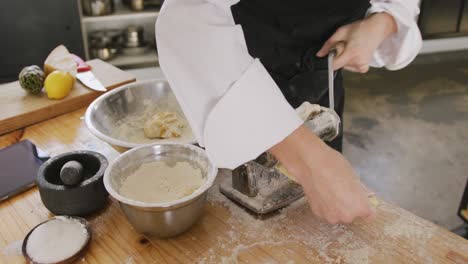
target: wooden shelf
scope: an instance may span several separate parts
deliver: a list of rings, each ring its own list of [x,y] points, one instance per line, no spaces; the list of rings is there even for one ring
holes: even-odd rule
[[[83,45],[85,49],[85,56],[88,61],[90,59],[88,37],[89,39],[89,33],[100,30],[115,30],[113,29],[123,30],[130,25],[134,25],[143,26],[145,34],[144,39],[154,39],[154,24],[159,14],[160,8],[157,6],[152,6],[142,11],[132,11],[129,7],[124,5],[121,0],[114,0],[115,6],[115,10],[112,14],[104,16],[86,16],[80,11],[80,16],[83,39]],[[116,57],[108,62],[118,67],[125,68],[133,68],[153,66],[159,66],[156,50],[153,47],[153,50],[149,50],[145,53],[140,55],[131,55],[117,54]],[[81,0],[76,0],[81,11]]]
[[[91,23],[111,21],[127,19],[143,19],[156,18],[159,14],[159,9],[150,9],[142,11],[133,11],[125,7],[116,7],[116,8],[115,12],[109,15],[103,16],[83,16],[82,21],[83,19],[83,23]]]

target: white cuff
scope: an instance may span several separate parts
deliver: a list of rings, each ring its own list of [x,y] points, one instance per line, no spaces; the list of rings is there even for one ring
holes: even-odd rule
[[[418,27],[416,23],[415,19],[419,12],[418,8],[411,9],[397,2],[381,1],[371,1],[372,6],[368,9],[366,17],[374,13],[385,12],[389,14],[394,18],[397,25],[397,32],[382,42],[382,43],[375,52],[371,64],[374,67],[385,67],[390,70],[398,70],[408,65],[417,55],[422,45],[422,38]]]
[[[208,155],[217,167],[233,169],[248,161],[254,159],[259,155],[284,139],[303,123],[292,107],[286,100],[278,87],[260,61],[256,59],[218,102],[207,117],[204,130],[205,145]]]

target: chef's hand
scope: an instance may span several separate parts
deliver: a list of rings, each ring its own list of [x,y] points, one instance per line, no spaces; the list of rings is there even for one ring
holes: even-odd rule
[[[376,13],[364,19],[341,27],[326,41],[321,49],[315,54],[319,57],[323,57],[327,55],[331,49],[338,45],[338,56],[334,59],[333,64],[334,71],[341,68],[354,72],[366,73],[369,69],[369,66],[373,53],[386,38],[397,31],[397,26],[393,16],[383,12],[381,13]],[[341,47],[340,43],[345,43]]]
[[[356,217],[367,218],[373,218],[373,213],[367,196],[367,192],[363,187],[350,165],[341,154],[329,147],[306,127],[302,125],[289,136],[269,150],[282,164],[301,184],[308,199],[310,207],[314,214],[325,219],[331,224],[340,223],[351,223]]]

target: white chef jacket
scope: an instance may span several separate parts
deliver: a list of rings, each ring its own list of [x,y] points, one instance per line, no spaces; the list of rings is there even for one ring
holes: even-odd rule
[[[217,167],[232,169],[256,157],[284,139],[303,123],[259,60],[249,55],[241,26],[235,24],[230,8],[240,0],[166,0],[162,8],[156,24],[156,35],[160,64],[200,145],[205,147],[209,157]],[[397,24],[397,32],[383,42],[373,55],[371,67],[385,67],[391,70],[403,68],[413,60],[420,49],[422,42],[421,35],[416,23],[416,18],[419,13],[418,0],[371,0],[371,6],[367,13],[386,12],[393,16]]]

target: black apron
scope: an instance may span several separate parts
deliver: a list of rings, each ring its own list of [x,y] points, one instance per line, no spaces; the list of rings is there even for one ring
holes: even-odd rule
[[[315,57],[316,52],[320,49],[325,41],[341,26],[363,18],[370,5],[369,0],[242,0],[231,8],[235,22],[242,26],[248,49],[251,56],[259,58],[279,87],[290,104],[296,109],[303,102],[317,103],[323,106],[328,106],[328,86],[327,59]],[[335,109],[343,123],[344,93],[341,71],[335,76]],[[340,152],[342,148],[342,132],[334,141],[328,144]]]

